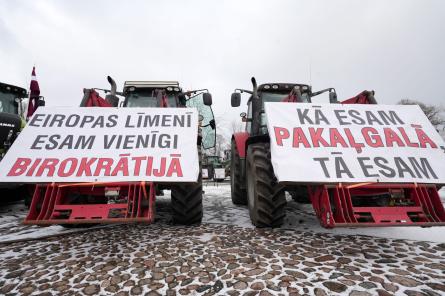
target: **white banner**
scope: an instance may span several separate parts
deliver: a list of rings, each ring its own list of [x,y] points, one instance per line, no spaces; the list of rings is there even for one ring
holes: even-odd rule
[[[208,169],[202,169],[202,178],[204,179],[208,179],[209,178],[208,173]]]
[[[40,107],[33,116],[0,163],[0,182],[101,182],[136,181],[195,182],[198,178],[199,166],[197,146],[198,120],[198,112],[193,108],[118,108]]]
[[[214,179],[225,179],[225,169],[223,168],[215,168],[214,171]]]
[[[286,103],[265,103],[265,110],[267,117],[267,125],[271,140],[271,157],[275,174],[280,182],[388,182],[392,183],[403,182],[434,183],[445,184],[445,145],[443,140],[431,124],[418,106],[398,105],[359,105]]]

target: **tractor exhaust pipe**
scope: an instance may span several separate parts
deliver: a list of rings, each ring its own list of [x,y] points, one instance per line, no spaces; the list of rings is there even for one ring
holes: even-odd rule
[[[261,116],[261,112],[262,106],[261,101],[258,95],[258,86],[255,77],[252,77],[251,80],[253,86],[252,103],[252,134],[255,136],[260,134]]]
[[[110,88],[110,93],[105,96],[105,100],[109,103],[114,107],[118,107],[119,103],[119,99],[116,95],[117,92],[116,91],[117,87],[115,82],[113,78],[110,77],[112,76],[107,76],[107,79],[110,84],[111,90]]]
[[[117,87],[115,82],[114,79],[109,76],[107,76],[107,79],[110,84],[111,87],[110,94],[115,96],[116,95],[116,91]]]

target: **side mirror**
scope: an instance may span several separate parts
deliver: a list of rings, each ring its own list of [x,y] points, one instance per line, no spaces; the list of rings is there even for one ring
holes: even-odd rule
[[[337,96],[336,92],[329,92],[329,101],[331,104],[336,103],[338,103]]]
[[[241,102],[241,93],[235,92],[236,93],[232,93],[231,98],[231,106],[234,107],[239,107]]]
[[[242,112],[241,114],[240,112],[240,116],[242,119],[241,118],[242,122],[247,122],[247,116],[246,112]]]
[[[209,106],[213,105],[212,104],[212,95],[209,93],[203,93],[203,101],[204,105]]]
[[[38,107],[45,106],[45,101],[43,97],[40,97],[37,102],[37,105]]]

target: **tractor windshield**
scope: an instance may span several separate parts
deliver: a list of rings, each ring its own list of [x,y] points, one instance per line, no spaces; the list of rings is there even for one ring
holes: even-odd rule
[[[18,113],[17,106],[14,102],[15,102],[16,95],[12,93],[8,93],[6,92],[0,91],[0,112],[4,112],[13,114],[17,114]]]
[[[216,132],[214,128],[211,123],[213,121],[214,124],[214,117],[212,109],[210,106],[204,105],[203,100],[203,93],[198,94],[192,97],[186,102],[186,106],[190,108],[196,108],[198,111],[200,116],[202,116],[202,121],[200,122],[202,135],[202,146],[205,150],[211,148],[215,146],[216,138]]]
[[[135,91],[131,92],[127,95],[126,102],[126,107],[160,107],[161,105],[157,98],[157,92],[162,90],[146,89],[138,89]],[[178,107],[177,93],[169,92],[167,95],[167,101],[168,107]]]

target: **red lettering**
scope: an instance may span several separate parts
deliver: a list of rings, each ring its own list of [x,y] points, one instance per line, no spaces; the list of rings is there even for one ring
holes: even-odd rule
[[[31,159],[29,158],[17,158],[14,164],[8,173],[7,176],[19,176],[23,174],[24,173],[31,162]]]
[[[364,146],[364,144],[355,142],[355,139],[351,132],[349,128],[345,128],[344,130],[345,132],[351,147],[355,148],[358,153],[361,153]]]
[[[175,173],[177,177],[182,177],[183,175],[181,166],[179,158],[173,158],[170,164],[169,168],[167,172],[167,176],[170,177],[171,177],[173,173]]]
[[[370,127],[366,127],[362,129],[362,134],[364,138],[364,139],[368,146],[376,148],[378,147],[382,147],[384,146],[381,138],[378,134],[378,131],[374,128]]]
[[[310,135],[312,142],[313,147],[320,147],[320,143],[323,147],[328,147],[330,146],[328,142],[322,137],[323,128],[309,128]]]
[[[146,175],[147,176],[151,176],[152,169],[153,165],[153,157],[148,157],[147,160]]]
[[[384,128],[385,137],[386,141],[386,147],[393,147],[393,143],[395,142],[399,147],[403,147],[405,146],[403,142],[397,134],[390,128]]]
[[[26,176],[32,176],[35,170],[40,163],[41,162],[41,158],[37,158],[33,163],[29,170],[27,171]]]
[[[77,167],[78,161],[76,158],[67,158],[60,163],[59,168],[57,174],[61,177],[68,177],[72,175],[75,171]],[[65,171],[66,165],[67,167],[68,162],[70,162],[69,170],[66,173]]]
[[[293,129],[293,147],[298,148],[300,143],[303,144],[304,147],[309,148],[310,146],[309,142],[304,133],[302,129],[303,128],[298,127]]]
[[[129,175],[128,164],[128,159],[127,157],[123,157],[119,159],[118,163],[114,169],[111,174],[113,176],[117,176],[120,171],[124,177]]]
[[[76,174],[77,177],[82,176],[85,172],[85,176],[92,176],[91,165],[98,159],[96,158],[92,158],[90,159],[86,158],[82,158],[80,163],[79,168]]]
[[[420,143],[420,147],[425,148],[426,148],[426,144],[429,144],[431,148],[437,148],[437,146],[425,133],[422,129],[418,128],[415,129],[415,130]]]
[[[96,169],[94,172],[94,176],[99,176],[101,171],[104,170],[104,176],[110,176],[111,172],[111,166],[113,163],[113,159],[111,158],[99,158],[98,161],[96,168]]]
[[[330,137],[331,147],[337,147],[339,143],[342,147],[348,147],[347,143],[346,142],[340,133],[336,128],[330,128]]]
[[[405,129],[403,127],[399,127],[398,129],[400,132],[404,140],[408,147],[419,147],[419,145],[420,144],[416,143],[411,142],[407,134],[406,133]]]
[[[48,170],[46,176],[52,177],[53,176],[56,169],[56,165],[59,163],[59,159],[53,158],[48,158],[43,160],[41,165],[37,171],[35,176],[39,177],[43,174],[45,170]]]
[[[139,156],[141,157],[132,157],[132,160],[136,161],[135,162],[134,170],[134,174],[135,176],[139,176],[140,172],[140,168],[142,160],[144,160],[147,158],[143,156]]]
[[[277,145],[279,146],[283,146],[283,139],[288,139],[290,135],[288,129],[279,127],[274,127],[274,131]]]
[[[160,169],[153,169],[153,175],[156,177],[161,177],[165,175],[166,167],[166,159],[167,158],[163,157],[161,159]]]

